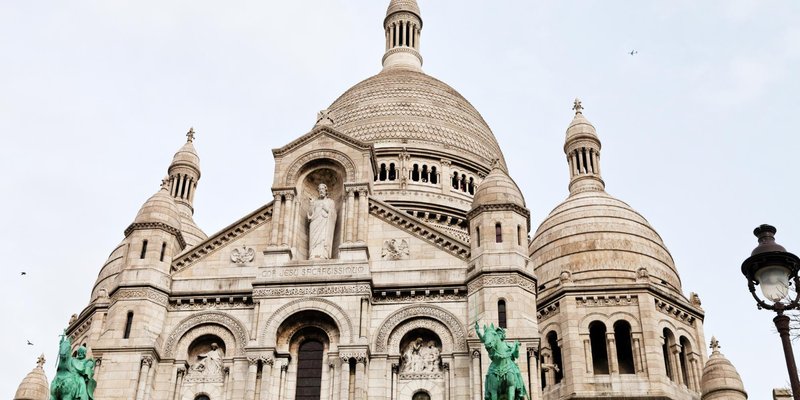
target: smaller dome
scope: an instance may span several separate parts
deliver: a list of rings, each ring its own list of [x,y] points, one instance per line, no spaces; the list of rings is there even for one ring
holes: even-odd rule
[[[13,399],[16,400],[50,400],[50,394],[48,381],[43,368],[45,362],[44,355],[41,355],[37,361],[37,366],[24,378],[19,386]]]
[[[166,185],[162,185],[161,189],[144,203],[137,215],[133,223],[135,224],[146,223],[163,223],[169,226],[177,229],[181,229],[180,218],[178,208],[172,197],[170,196]]]
[[[421,12],[416,0],[391,0],[387,10],[386,17],[388,17],[394,13],[398,12],[405,11],[413,13],[419,17],[421,17]]]
[[[567,129],[565,141],[565,149],[570,144],[576,140],[583,139],[590,139],[599,142],[595,127],[584,117],[583,113],[579,111],[575,115]]]
[[[177,166],[187,166],[196,169],[198,172],[200,169],[200,160],[196,150],[193,145],[192,141],[187,141],[175,154],[171,164],[170,169]]]
[[[518,186],[501,167],[497,163],[492,170],[480,184],[475,193],[472,204],[473,209],[482,205],[511,204],[525,207],[525,200]]]
[[[747,394],[744,388],[741,378],[736,369],[732,364],[719,350],[719,343],[716,339],[712,337],[711,346],[713,351],[704,368],[701,382],[702,400],[714,400],[718,399],[733,400],[743,400],[747,399]]]

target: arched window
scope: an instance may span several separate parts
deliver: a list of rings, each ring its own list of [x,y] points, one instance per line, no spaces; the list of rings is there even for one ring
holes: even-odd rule
[[[470,194],[474,194],[475,186],[474,182],[474,178],[470,177],[469,180],[468,187],[468,191]]]
[[[460,188],[462,192],[466,192],[467,190],[467,184],[466,175],[464,174],[461,175]]]
[[[635,374],[635,370],[632,346],[631,329],[630,325],[627,321],[621,320],[614,323],[614,332],[617,354],[617,360],[620,374]]]
[[[689,388],[693,389],[691,384],[689,368],[690,364],[689,359],[689,355],[691,352],[691,345],[686,337],[682,336],[680,338],[680,343],[681,347],[679,360],[683,379],[683,383]]]
[[[348,400],[354,400],[355,396],[356,364],[355,358],[350,358],[348,364],[349,364],[348,395]]]
[[[670,380],[675,381],[675,375],[674,373],[670,355],[672,346],[675,342],[674,336],[670,330],[664,327],[663,334],[663,341],[662,350],[665,367],[665,369],[667,376]]]
[[[141,249],[140,258],[140,259],[144,259],[146,255],[147,248],[148,242],[147,240],[143,240]]]
[[[430,394],[424,391],[419,391],[415,393],[414,392],[412,399],[413,400],[431,400],[431,398]]]
[[[394,181],[396,178],[396,174],[397,174],[394,163],[390,163],[389,167],[388,176],[388,180],[390,181]]]
[[[481,246],[481,242],[480,229],[479,227],[476,227],[476,247],[480,247]]]
[[[321,391],[322,365],[324,345],[320,342],[315,340],[310,340],[301,344],[299,347],[298,355],[296,400],[319,400]]]
[[[206,395],[202,394],[195,397],[195,400],[210,400],[210,398]]]
[[[505,300],[499,300],[498,303],[498,326],[501,328],[507,328],[507,323],[506,304]]]
[[[556,331],[551,331],[547,336],[547,342],[550,347],[552,355],[552,364],[556,367],[555,376],[555,382],[556,384],[561,382],[563,378],[562,356],[560,347],[558,343],[558,339]]]
[[[131,331],[132,327],[132,323],[134,315],[134,311],[129,311],[127,314],[126,321],[126,325],[125,325],[123,338],[127,340],[130,336]]]
[[[459,189],[459,183],[458,172],[454,172],[453,176],[451,180],[451,184],[454,189]]]
[[[387,164],[383,163],[380,165],[379,172],[379,181],[385,181],[387,178],[387,174],[386,165]]]
[[[162,244],[160,256],[160,261],[163,262],[164,260],[167,244],[168,243],[164,242]]]
[[[589,326],[589,330],[591,347],[591,351],[593,362],[593,370],[595,375],[604,375],[609,374],[609,364],[606,340],[606,334],[607,330],[605,325],[599,321],[594,321]]]
[[[495,226],[495,233],[496,243],[501,243],[503,242],[502,233],[502,228],[501,223],[497,222]]]
[[[434,184],[438,184],[438,176],[437,169],[434,165],[432,168],[431,166],[430,179],[430,183]]]
[[[422,167],[421,178],[421,182],[426,183],[428,182],[429,178],[428,166],[427,165],[423,165]]]
[[[414,164],[413,167],[411,174],[411,179],[416,182],[419,181],[420,177],[419,167],[418,164]]]

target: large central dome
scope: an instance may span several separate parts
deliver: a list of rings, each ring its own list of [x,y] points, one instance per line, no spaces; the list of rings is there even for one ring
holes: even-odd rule
[[[489,127],[476,109],[452,87],[420,71],[407,68],[390,68],[357,84],[340,96],[329,108],[336,129],[357,139],[376,144],[407,144],[414,147],[430,147],[451,153],[470,156],[475,161],[488,167],[495,158],[503,161],[502,153]]]

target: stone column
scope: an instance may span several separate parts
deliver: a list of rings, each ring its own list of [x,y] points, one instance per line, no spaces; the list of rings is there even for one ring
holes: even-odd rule
[[[278,193],[274,193],[273,211],[271,221],[271,232],[269,244],[274,246],[278,244],[279,240],[279,229],[281,218],[281,211],[282,195]]]
[[[261,390],[259,400],[273,400],[270,395],[273,393],[272,388],[272,371],[274,363],[274,358],[267,356],[262,356],[261,360],[262,362],[262,375]]]
[[[223,400],[227,400],[230,399],[229,390],[228,390],[230,385],[231,387],[230,380],[230,368],[229,366],[225,366],[224,368],[223,366],[223,376],[224,374],[223,383],[223,388],[222,392]]]
[[[672,365],[672,369],[674,372],[675,377],[674,381],[679,384],[686,385],[683,378],[683,372],[680,365],[679,356],[680,358],[681,345],[677,344],[670,345],[671,354],[670,361]]]
[[[614,374],[618,373],[618,365],[616,344],[615,339],[614,332],[608,332],[606,337],[607,347],[607,354],[609,366],[609,373]]]
[[[359,189],[359,206],[358,229],[358,241],[366,243],[367,233],[367,223],[369,210],[368,205],[368,192],[366,188],[361,188],[363,189]]]
[[[532,347],[528,347],[527,349],[529,384],[529,392],[530,400],[541,400],[541,387],[539,383],[539,379],[538,358],[537,349]]]
[[[294,204],[294,195],[290,193],[285,194],[286,204],[284,219],[284,225],[283,230],[281,234],[282,239],[280,244],[287,246],[289,246],[291,241],[291,235],[294,231],[294,227],[291,225],[294,214],[293,206]]]
[[[593,359],[591,349],[591,344],[589,339],[584,339],[584,350],[586,362],[586,371],[587,375],[594,375],[593,366]]]
[[[185,366],[178,366],[176,369],[176,380],[175,384],[171,398],[174,400],[179,400],[178,397],[180,393],[180,389],[182,388],[182,384],[184,376],[187,370]]]
[[[347,213],[345,222],[344,226],[346,227],[346,241],[351,244],[354,240],[354,233],[355,227],[354,220],[355,208],[354,204],[355,196],[355,189],[351,188],[346,188],[347,194],[347,201],[346,205],[347,209]]]
[[[281,400],[285,397],[286,389],[286,378],[289,365],[289,361],[287,360],[282,363],[280,367],[279,386],[278,395],[277,400]]]
[[[398,392],[399,365],[400,364],[391,364],[391,389],[390,400],[397,400]]]
[[[330,358],[328,362],[329,372],[329,387],[328,400],[338,400],[338,387],[337,382],[339,381],[337,373],[336,365],[336,361]]]
[[[633,338],[632,341],[633,347],[633,351],[635,367],[635,372],[640,373],[644,371],[643,361],[641,351],[641,342],[639,338]]]
[[[480,360],[481,358],[481,351],[478,349],[473,349],[471,354],[472,360],[473,391],[473,400],[482,400],[482,373]]]
[[[596,173],[597,175],[601,175],[600,164],[600,156],[599,152],[595,152],[595,165]]]
[[[255,398],[256,379],[257,375],[258,359],[254,357],[248,357],[248,364],[249,362],[247,377],[246,376],[245,399],[248,400],[254,400]]]
[[[349,358],[345,357],[341,357],[341,374],[340,378],[341,380],[340,391],[340,395],[339,400],[349,400],[349,391],[350,369]]]
[[[699,391],[699,387],[698,383],[700,379],[698,372],[699,371],[698,364],[698,358],[696,353],[693,353],[687,356],[688,360],[687,367],[689,370],[687,374],[689,381],[687,385],[688,388],[694,391]]]
[[[452,186],[451,181],[452,178],[451,163],[449,160],[443,159],[440,161],[441,169],[441,177],[439,181],[441,185],[441,191],[444,195],[450,192]]]
[[[149,374],[150,369],[153,363],[153,358],[150,356],[142,356],[140,364],[140,370],[139,374],[137,391],[136,400],[144,400],[145,396],[145,390],[147,386]]]
[[[451,386],[450,377],[450,363],[442,363],[442,370],[444,382],[444,400],[451,400],[451,391],[450,384]]]
[[[360,320],[360,330],[359,337],[366,337],[367,335],[369,317],[368,313],[369,301],[369,297],[361,297]]]
[[[366,355],[359,355],[356,359],[356,365],[355,388],[355,393],[354,400],[366,400],[367,383],[366,378],[366,366],[367,360]]]

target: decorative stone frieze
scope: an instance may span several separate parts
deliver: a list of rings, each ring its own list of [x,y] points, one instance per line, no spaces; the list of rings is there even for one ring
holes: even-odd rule
[[[560,313],[560,302],[555,302],[543,307],[540,307],[537,311],[537,319],[539,323],[543,322],[551,317]]]
[[[503,287],[514,286],[519,287],[531,293],[536,294],[536,285],[534,281],[519,274],[514,273],[512,274],[502,274],[482,275],[469,282],[467,288],[469,293],[472,293],[485,287]]]
[[[112,303],[122,300],[148,300],[162,306],[166,306],[168,302],[168,296],[162,292],[151,288],[120,288],[111,296]]]
[[[168,307],[169,311],[190,311],[213,310],[248,309],[253,309],[253,304],[252,299],[247,296],[229,296],[231,297],[199,298],[184,298],[170,299]]]
[[[677,320],[690,326],[694,326],[696,319],[694,316],[682,308],[672,304],[659,298],[654,299],[656,307],[659,311],[672,317]]]
[[[579,307],[591,307],[614,306],[623,306],[638,305],[638,297],[635,295],[609,295],[607,296],[580,296],[576,297],[576,302]]]
[[[219,312],[204,312],[188,317],[178,324],[167,337],[163,347],[164,353],[164,358],[170,358],[174,356],[176,352],[176,344],[184,334],[191,329],[197,326],[205,324],[215,324],[223,326],[231,332],[236,340],[235,347],[232,353],[238,356],[242,356],[245,354],[244,349],[248,342],[248,337],[247,330],[242,323],[233,317],[227,314]]]
[[[375,340],[375,352],[380,354],[387,352],[389,334],[399,325],[403,322],[410,319],[418,317],[424,317],[436,319],[445,325],[453,336],[454,350],[460,352],[466,352],[466,333],[464,328],[456,317],[448,311],[442,308],[431,305],[415,305],[405,307],[395,312],[385,319],[378,330]]]
[[[372,287],[368,284],[345,284],[347,285],[313,286],[270,287],[266,288],[257,288],[253,290],[253,298],[293,297],[329,296],[332,295],[369,295]]]

